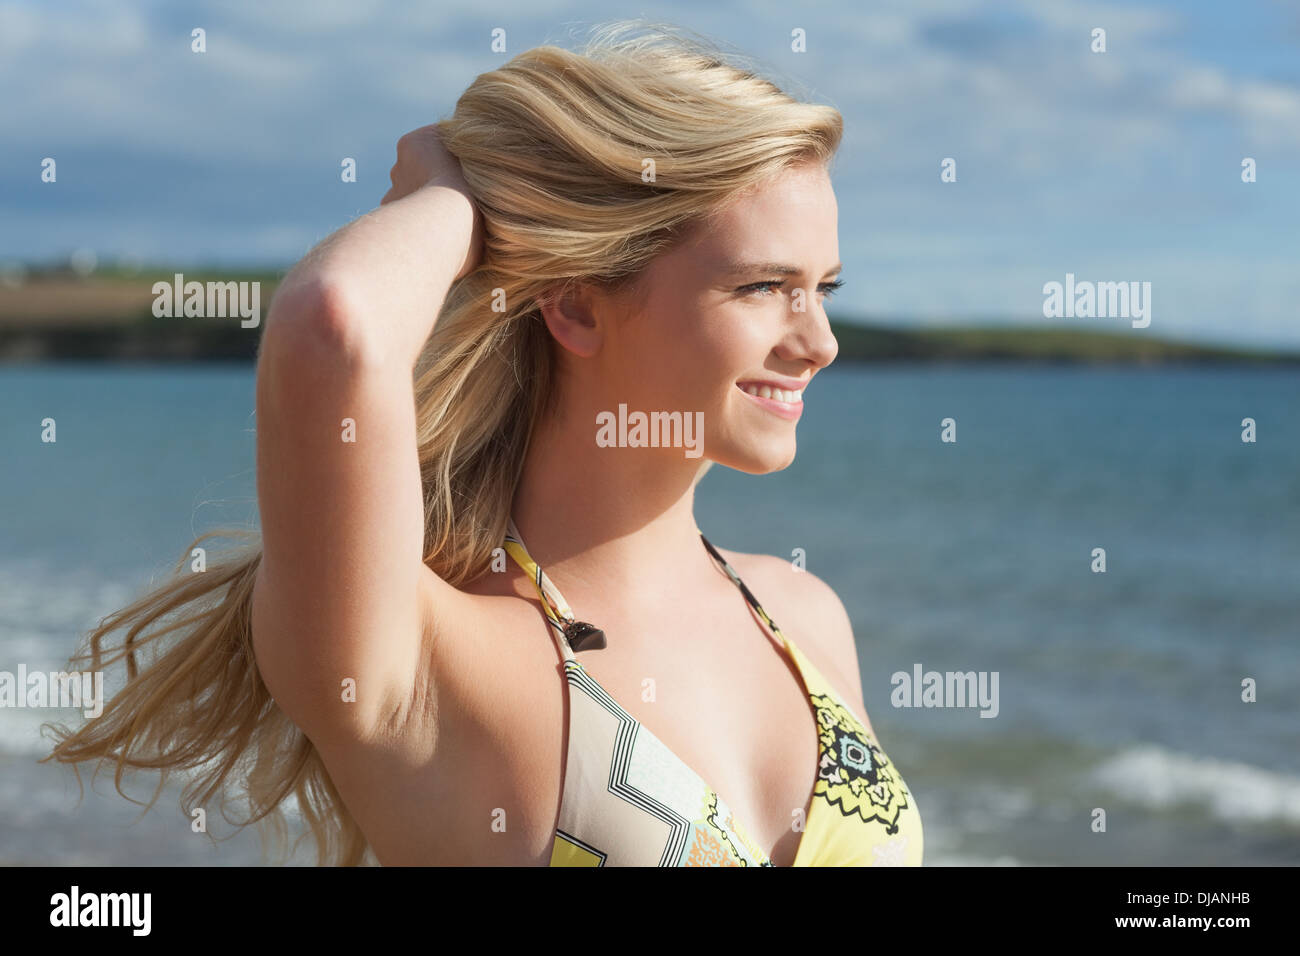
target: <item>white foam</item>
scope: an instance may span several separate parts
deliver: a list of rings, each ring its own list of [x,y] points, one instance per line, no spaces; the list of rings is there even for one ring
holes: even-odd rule
[[[41,737],[40,728],[43,723],[50,722],[76,728],[83,722],[82,711],[75,708],[62,709],[10,708],[0,708],[0,754],[43,756],[48,755],[54,744],[53,734]]]
[[[59,568],[42,562],[20,562],[0,557],[0,671],[17,674],[21,665],[29,674],[85,668],[85,662],[69,660],[81,648],[83,640],[102,618],[128,604],[141,587],[142,573],[122,572],[123,580],[107,580],[94,568]],[[40,734],[40,724],[51,721],[77,728],[84,720],[84,708],[30,708],[0,706],[0,754],[46,756],[54,740]],[[105,692],[111,697],[124,677],[124,669],[118,664],[106,673]],[[119,630],[112,640],[122,638]]]
[[[1217,818],[1227,821],[1278,822],[1300,827],[1300,777],[1240,763],[1174,752],[1155,746],[1141,746],[1128,749],[1101,764],[1093,772],[1093,780],[1123,798],[1148,807],[1162,809],[1184,804],[1203,805]]]
[[[927,867],[933,866],[938,867],[1014,867],[1023,865],[1019,860],[1010,856],[1000,856],[996,858],[988,858],[965,855],[936,853],[932,854],[926,851],[922,864]]]

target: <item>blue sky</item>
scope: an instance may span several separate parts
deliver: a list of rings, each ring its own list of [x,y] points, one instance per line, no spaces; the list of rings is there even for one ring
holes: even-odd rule
[[[841,109],[847,130],[834,173],[845,284],[831,312],[905,324],[989,321],[1063,325],[1186,340],[1300,347],[1300,1],[1098,3],[1067,0],[887,0],[880,2],[614,3],[506,0],[452,6],[415,0],[241,0],[195,3],[0,0],[0,261],[47,259],[90,248],[102,259],[287,267],[322,237],[379,202],[400,134],[445,115],[474,76],[541,42],[575,45],[586,26],[619,16],[646,16],[686,26],[748,55],[783,86]],[[1069,273],[1080,280],[1152,282],[1152,324],[1136,330],[1124,319],[1044,319],[1042,286]],[[338,166],[345,155],[357,159],[359,182],[342,184]],[[58,162],[58,182],[40,182],[40,162],[48,155]],[[1258,182],[1241,183],[1241,160],[1249,155],[1258,163]],[[208,53],[190,53],[190,29],[206,29]],[[940,161],[956,158],[958,182],[940,182]],[[492,28],[507,30],[507,54],[489,49]],[[1107,53],[1089,50],[1094,27],[1107,30]],[[794,27],[807,31],[807,53],[789,50]]]

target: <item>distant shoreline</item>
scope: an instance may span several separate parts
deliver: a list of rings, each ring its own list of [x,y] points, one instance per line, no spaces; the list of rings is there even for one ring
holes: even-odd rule
[[[1075,333],[1076,341],[1050,341],[1044,332],[965,327],[917,332],[881,327],[831,322],[841,347],[835,364],[962,363],[1012,362],[1033,365],[1113,365],[1142,366],[1163,365],[1300,367],[1300,354],[1251,352],[1160,343],[1109,341],[1110,336]],[[167,329],[114,325],[32,328],[0,327],[0,366],[58,362],[225,362],[251,364],[257,359],[258,329],[240,329],[236,320],[229,326],[214,328],[172,326]]]
[[[122,274],[109,272],[84,278],[73,275],[38,274],[19,282],[0,285],[0,364],[20,364],[68,361],[255,362],[262,329],[241,327],[240,318],[156,318],[152,313],[154,277],[182,272],[186,281],[243,281],[261,284],[260,305],[263,320],[282,274],[150,269],[147,273]],[[1137,331],[1096,331],[1062,327],[990,326],[948,326],[917,329],[833,318],[832,327],[839,344],[838,363],[938,362],[951,363],[1015,362],[1032,364],[1205,365],[1300,366],[1300,353],[1169,342]]]

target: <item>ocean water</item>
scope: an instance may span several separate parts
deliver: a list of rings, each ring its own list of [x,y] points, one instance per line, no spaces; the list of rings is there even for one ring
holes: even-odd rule
[[[809,388],[796,463],[781,473],[755,478],[715,467],[697,491],[697,520],[722,547],[803,558],[840,595],[853,621],[869,718],[922,810],[928,865],[1230,865],[1300,864],[1300,382],[1294,370],[1029,367],[1010,365],[833,366]],[[167,573],[195,535],[213,528],[256,524],[252,367],[59,365],[1,369],[0,671],[59,669],[87,630]],[[48,750],[41,721],[77,722],[77,711],[0,708],[0,863],[237,865],[260,862],[259,841],[251,828],[216,846],[192,830],[171,786],[148,814],[116,794],[110,774],[80,792],[70,768],[35,762]],[[895,707],[893,674],[925,671],[997,674],[997,716],[982,718],[978,707]],[[56,419],[57,443],[40,442],[41,421]],[[1256,420],[1258,442],[1241,442],[1242,418]],[[957,442],[940,441],[941,421],[955,418]],[[141,777],[128,790],[147,801],[153,782]],[[1106,573],[1091,570],[1096,548],[1105,548]],[[1256,682],[1256,701],[1241,699],[1246,679]],[[1105,812],[1105,831],[1093,830],[1097,809]],[[211,813],[209,829],[230,833]]]

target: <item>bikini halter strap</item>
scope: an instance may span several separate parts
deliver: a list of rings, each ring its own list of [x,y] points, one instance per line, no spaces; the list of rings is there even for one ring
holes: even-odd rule
[[[550,624],[561,636],[561,650],[567,660],[575,660],[572,652],[607,647],[607,640],[603,631],[593,625],[578,620],[559,591],[528,552],[513,518],[509,518],[503,547],[532,580]],[[735,571],[697,527],[702,542],[710,555],[720,566],[764,623],[784,641],[785,637]]]
[[[561,637],[561,650],[566,660],[575,660],[573,651],[604,648],[608,644],[603,631],[585,622],[578,621],[566,601],[539,565],[532,559],[512,518],[509,518],[503,546],[531,579],[538,594],[549,622]]]

